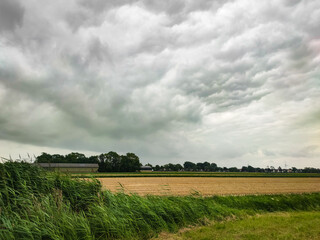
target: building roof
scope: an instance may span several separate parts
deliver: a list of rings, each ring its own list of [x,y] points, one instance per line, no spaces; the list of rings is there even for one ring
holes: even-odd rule
[[[79,163],[78,163],[36,163],[36,165],[47,168],[97,168],[99,167],[98,164]]]
[[[148,166],[141,166],[140,169],[147,170],[152,170],[152,167]]]

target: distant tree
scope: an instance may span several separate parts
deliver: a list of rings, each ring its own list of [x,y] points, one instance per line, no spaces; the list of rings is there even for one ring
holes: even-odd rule
[[[174,169],[174,171],[181,171],[183,168],[184,167],[180,164],[175,164]]]
[[[125,155],[120,157],[120,171],[127,172],[134,172],[139,170],[141,165],[140,160],[139,162],[139,157],[133,153],[128,153]]]
[[[248,167],[244,166],[241,168],[241,172],[248,172]]]
[[[259,172],[265,172],[265,169],[261,168],[257,167],[259,168],[256,168],[256,171]]]
[[[69,163],[86,163],[87,161],[87,159],[85,155],[81,153],[75,152],[73,152],[65,156],[65,161]]]
[[[250,172],[255,172],[255,168],[249,165],[248,164],[247,171]]]
[[[165,164],[164,166],[163,164],[164,171],[171,171],[171,168],[172,164]]]
[[[65,156],[58,154],[54,154],[53,153],[51,162],[56,163],[65,163],[66,161]]]
[[[42,152],[42,154],[41,155],[37,157],[35,162],[38,163],[48,163],[52,162],[52,155],[48,154],[49,153]]]
[[[154,171],[160,171],[160,167],[161,166],[157,165],[154,167]]]
[[[196,164],[192,162],[186,161],[184,164],[184,169],[187,171],[192,171],[196,168]]]
[[[109,155],[105,153],[104,154],[100,154],[97,158],[98,158],[99,166],[99,167],[98,171],[101,172],[111,172],[113,171],[112,166],[111,160]]]
[[[167,171],[179,171],[183,169],[182,165],[180,164],[176,164],[168,163],[170,164],[165,164],[164,167]]]
[[[166,168],[162,165],[161,165],[159,170],[162,171],[166,170],[164,169]]]
[[[204,164],[200,162],[196,164],[196,170],[199,171],[203,171],[204,167]]]
[[[320,173],[320,169],[308,167],[305,168],[301,170],[303,171],[301,172],[306,173]]]
[[[121,159],[120,155],[115,152],[111,151],[109,152],[108,152],[106,156],[107,156],[107,162],[110,163],[111,167],[111,171],[114,172],[118,172],[120,171],[121,163]]]
[[[218,171],[218,168],[216,163],[211,163],[209,169],[209,171],[213,172]]]
[[[99,163],[99,161],[98,156],[90,156],[88,159],[88,163]]]
[[[229,172],[239,172],[239,169],[235,167],[231,167],[227,170],[229,170]]]
[[[210,163],[206,161],[206,162],[203,163],[203,171],[210,171]]]
[[[139,170],[141,165],[140,161],[138,156],[133,153],[128,153],[125,155],[121,156],[115,152],[111,151],[108,153],[104,153],[97,156],[90,156],[88,159],[83,153],[74,152],[70,153],[65,156],[57,154],[50,155],[50,154],[44,152],[36,158],[35,163],[98,163],[99,167],[98,172],[117,172],[121,171],[126,172],[131,172]]]

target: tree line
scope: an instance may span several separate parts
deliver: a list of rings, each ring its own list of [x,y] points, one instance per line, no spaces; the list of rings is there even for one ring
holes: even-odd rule
[[[125,155],[120,155],[115,152],[111,151],[107,153],[103,153],[99,155],[87,157],[84,154],[76,152],[73,152],[66,155],[42,153],[41,155],[36,158],[35,163],[96,163],[99,165],[98,172],[132,172],[139,171],[141,164],[138,156],[133,153],[128,153]]]
[[[189,161],[185,161],[183,165],[179,164],[173,164],[171,163],[163,165],[158,165],[152,166],[152,165],[148,163],[147,165],[151,167],[155,171],[192,171],[215,172],[270,172],[268,173],[275,172],[284,172],[307,173],[320,173],[320,169],[318,168],[313,168],[307,167],[303,169],[299,169],[295,167],[293,167],[289,169],[283,169],[279,166],[280,167],[276,168],[272,166],[264,168],[256,167],[254,167],[250,165],[246,166],[242,166],[241,168],[233,167],[228,168],[226,167],[219,167],[216,163],[202,162],[194,163]]]
[[[142,165],[138,156],[133,153],[128,153],[125,155],[121,155],[111,150],[110,152],[88,157],[81,153],[73,152],[66,155],[42,153],[41,155],[36,158],[35,162],[38,163],[96,163],[99,165],[98,172],[132,172],[139,171]],[[151,167],[153,171],[192,171],[215,172],[285,172],[308,173],[320,173],[320,168],[312,168],[308,167],[303,169],[299,169],[295,167],[288,169],[283,169],[280,167],[276,168],[272,166],[265,168],[254,167],[249,165],[240,168],[234,167],[226,168],[228,167],[219,167],[216,163],[202,162],[194,163],[186,160],[183,165],[170,163],[162,165],[156,165],[154,166],[149,163],[146,165]]]

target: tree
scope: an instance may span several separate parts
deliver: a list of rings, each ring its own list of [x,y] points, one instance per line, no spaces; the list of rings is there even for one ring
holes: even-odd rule
[[[111,162],[110,157],[108,154],[104,153],[105,154],[100,154],[98,157],[99,167],[98,171],[101,172],[111,172],[113,171]]]
[[[241,168],[241,172],[248,172],[248,167],[244,166]]]
[[[140,160],[139,162],[139,157],[133,153],[128,153],[124,156],[121,156],[120,159],[120,170],[126,172],[134,172],[139,170],[141,165]]]
[[[158,165],[157,164],[154,168],[155,171],[160,171],[160,166]]]
[[[235,167],[232,167],[228,169],[230,173],[231,172],[239,172],[239,169]]]
[[[52,156],[52,160],[50,160],[54,163],[65,163],[66,161],[65,156],[58,154],[53,154]]]
[[[206,162],[203,163],[203,170],[205,171],[209,171],[210,169],[210,163],[206,161]]]
[[[191,171],[195,169],[196,168],[196,164],[192,162],[187,161],[182,165],[184,165],[184,169],[187,171]]]
[[[214,172],[218,170],[217,164],[215,163],[211,163],[209,169],[210,171]]]
[[[75,152],[73,152],[65,156],[65,158],[66,162],[71,163],[86,163],[87,161],[87,159],[85,155],[81,153]]]
[[[114,172],[118,172],[120,171],[121,163],[121,157],[115,152],[111,151],[106,154],[106,158],[107,162],[111,165],[111,171]]]
[[[183,168],[181,164],[175,164],[174,167],[173,171],[181,171]]]
[[[255,168],[249,165],[248,164],[247,171],[250,172],[255,172]]]
[[[90,156],[88,159],[88,163],[99,163],[98,156]]]
[[[49,154],[44,152],[43,151],[41,155],[37,157],[35,162],[38,163],[48,163],[52,162],[52,156]]]

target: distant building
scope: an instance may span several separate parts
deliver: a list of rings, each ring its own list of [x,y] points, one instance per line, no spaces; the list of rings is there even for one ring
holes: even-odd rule
[[[75,173],[84,173],[97,172],[99,167],[98,164],[77,163],[38,163],[34,165],[37,165],[47,170],[52,171],[57,171]]]
[[[148,166],[141,166],[140,169],[141,172],[152,172],[153,171],[152,167]]]

